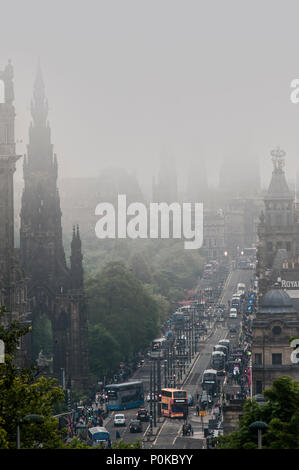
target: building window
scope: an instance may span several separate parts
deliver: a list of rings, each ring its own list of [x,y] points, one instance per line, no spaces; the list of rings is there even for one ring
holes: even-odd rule
[[[286,242],[286,249],[287,251],[291,251],[291,243],[290,242]]]
[[[282,247],[282,242],[280,241],[278,242],[277,243],[277,249],[281,249]]]
[[[280,353],[274,353],[276,354],[272,354],[272,365],[281,365],[282,363],[282,354]]]
[[[261,394],[262,392],[262,381],[256,381],[256,394]]]
[[[268,242],[267,245],[267,251],[272,251],[273,247],[272,242]]]
[[[273,335],[280,335],[282,330],[281,330],[280,326],[274,326],[272,330]]]
[[[262,365],[262,353],[256,353],[255,356],[255,365]]]

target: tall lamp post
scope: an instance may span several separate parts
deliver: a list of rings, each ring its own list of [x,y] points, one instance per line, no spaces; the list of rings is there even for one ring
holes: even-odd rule
[[[262,430],[264,430],[268,428],[268,425],[264,422],[260,421],[256,421],[256,422],[251,423],[249,427],[252,430],[257,430],[258,432],[258,449],[262,449]]]
[[[20,419],[17,425],[17,434],[16,439],[17,449],[20,449],[20,424],[32,423],[41,424],[44,422],[44,417],[36,414],[29,414],[31,415],[26,415],[26,416]]]

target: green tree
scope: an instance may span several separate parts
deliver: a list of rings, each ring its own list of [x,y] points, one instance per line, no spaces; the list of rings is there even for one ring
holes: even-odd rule
[[[89,319],[91,324],[101,324],[116,340],[123,359],[131,359],[135,353],[141,350],[148,344],[158,331],[159,323],[159,308],[154,298],[147,293],[141,282],[137,280],[133,274],[128,270],[122,262],[115,262],[107,264],[100,274],[89,280],[86,286],[89,302]]]
[[[43,377],[36,379],[37,372],[35,367],[27,369],[16,367],[15,358],[18,343],[21,337],[29,331],[30,327],[21,327],[20,322],[14,321],[7,326],[0,324],[0,339],[4,340],[5,348],[5,362],[0,364],[0,414],[1,418],[0,427],[0,448],[16,448],[16,433],[17,425],[20,424],[21,432],[21,447],[26,448],[30,448],[41,446],[44,448],[56,448],[63,447],[63,431],[58,430],[58,420],[52,416],[54,405],[64,398],[63,390],[56,385],[56,380]],[[41,424],[32,423],[28,424],[22,424],[22,418],[29,414],[37,414],[43,416],[44,422]],[[4,314],[3,307],[0,311],[0,319]]]
[[[252,402],[248,400],[244,406],[245,413],[240,420],[239,425],[239,430],[233,432],[227,436],[222,436],[216,440],[218,448],[244,449],[257,448],[257,434],[249,428],[250,424],[256,421],[263,421],[268,424],[267,430],[263,431],[263,448],[267,449],[295,449],[299,448],[299,383],[286,376],[281,376],[273,382],[272,387],[264,391],[264,395],[267,400],[266,404],[260,405],[254,400]]]
[[[90,370],[93,375],[98,378],[104,375],[108,375],[118,368],[122,359],[122,355],[119,349],[119,345],[113,335],[105,329],[107,328],[100,324],[89,324],[89,331],[88,341],[89,351],[89,356]]]

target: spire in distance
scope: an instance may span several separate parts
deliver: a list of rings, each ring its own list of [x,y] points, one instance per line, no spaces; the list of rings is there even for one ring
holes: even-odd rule
[[[39,127],[45,127],[47,123],[48,109],[48,102],[45,97],[45,89],[43,77],[40,64],[39,60],[37,70],[35,82],[34,84],[33,99],[31,102],[31,112],[34,126]]]

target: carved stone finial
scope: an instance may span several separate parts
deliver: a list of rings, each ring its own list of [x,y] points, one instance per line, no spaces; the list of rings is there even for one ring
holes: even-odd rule
[[[276,148],[271,151],[272,160],[275,172],[276,171],[282,171],[284,167],[285,163],[284,158],[286,154],[287,153],[278,146]]]

